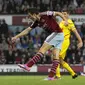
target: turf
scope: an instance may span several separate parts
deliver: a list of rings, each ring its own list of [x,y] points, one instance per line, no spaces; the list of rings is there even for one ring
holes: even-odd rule
[[[46,81],[42,80],[48,76],[0,76],[0,85],[85,85],[85,77],[83,76],[79,76],[78,78],[74,79],[71,78],[71,76],[62,76],[62,79],[60,80]]]

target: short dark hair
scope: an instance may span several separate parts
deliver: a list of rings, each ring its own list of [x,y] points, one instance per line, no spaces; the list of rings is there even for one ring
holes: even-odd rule
[[[62,12],[68,12],[66,13],[70,14],[70,11],[67,9],[63,9]]]
[[[39,12],[39,10],[31,9],[30,10],[29,8],[28,13],[35,14],[33,13],[38,14]]]

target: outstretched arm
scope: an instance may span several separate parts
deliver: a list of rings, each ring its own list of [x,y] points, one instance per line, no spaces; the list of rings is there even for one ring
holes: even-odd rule
[[[24,30],[19,34],[14,37],[19,38],[23,36],[28,34],[32,28],[29,27]]]
[[[81,38],[77,30],[75,29],[76,30],[72,30],[78,40],[78,46],[77,44],[79,50],[83,45],[82,39]]]
[[[32,28],[36,28],[34,27],[38,26],[38,21],[36,20],[31,26],[27,28],[17,35],[13,37],[12,38],[12,42],[16,41],[17,39],[29,33],[32,29]]]
[[[29,32],[32,28],[29,27],[27,28],[17,35],[13,37],[12,38],[12,42],[14,42],[19,38],[29,33]]]

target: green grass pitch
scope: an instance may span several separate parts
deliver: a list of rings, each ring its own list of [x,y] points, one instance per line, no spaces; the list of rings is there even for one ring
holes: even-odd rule
[[[27,75],[29,76],[0,76],[0,85],[85,85],[85,77],[83,76],[78,76],[78,78],[74,79],[71,78],[71,76],[62,76],[62,79],[58,80],[48,81],[42,80],[48,76],[37,76],[33,75],[35,76],[31,76]]]

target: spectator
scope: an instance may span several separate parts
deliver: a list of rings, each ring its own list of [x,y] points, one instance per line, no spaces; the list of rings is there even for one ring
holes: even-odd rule
[[[0,56],[0,64],[5,64],[6,63],[6,59],[3,51]]]
[[[24,1],[24,5],[23,3],[21,9],[22,13],[27,13],[29,8],[29,5],[27,1]]]
[[[28,47],[29,49],[33,49],[34,47],[33,48],[34,42],[33,44],[32,36],[28,41]]]
[[[83,13],[83,9],[81,7],[77,7],[75,10],[75,13],[78,14],[82,14]]]
[[[79,64],[80,62],[80,60],[81,56],[82,56],[80,51],[79,50],[76,54],[75,61],[76,59],[76,64]]]
[[[3,34],[7,35],[8,33],[8,25],[5,20],[6,19],[2,19],[1,23],[2,21],[1,28],[1,34]]]
[[[28,48],[28,42],[27,44],[26,40],[23,39],[21,45],[21,47],[25,49]]]
[[[0,0],[0,14],[2,12],[3,8],[3,0]]]
[[[85,9],[85,1],[83,1],[83,3],[79,6],[83,9]]]
[[[5,39],[2,41],[3,50],[6,51],[8,50],[8,45]]]
[[[22,56],[21,63],[24,64],[25,64],[26,59],[26,55],[24,53]]]
[[[14,13],[19,14],[21,13],[21,5],[22,4],[18,3],[16,5],[16,12]]]
[[[15,59],[15,63],[14,61],[15,64],[20,64],[21,62],[21,58],[18,53],[17,51],[14,55]]]
[[[15,45],[18,50],[22,49],[22,45],[21,44],[20,39],[18,39],[15,44]]]
[[[75,53],[72,53],[72,58],[70,63],[75,64],[76,64],[76,61],[75,57],[76,57]]]
[[[84,22],[81,26],[81,31],[84,37],[85,33],[85,24]]]
[[[10,50],[7,52],[6,58],[7,62],[6,60],[6,64],[14,64],[14,60],[15,61],[13,52]]]

